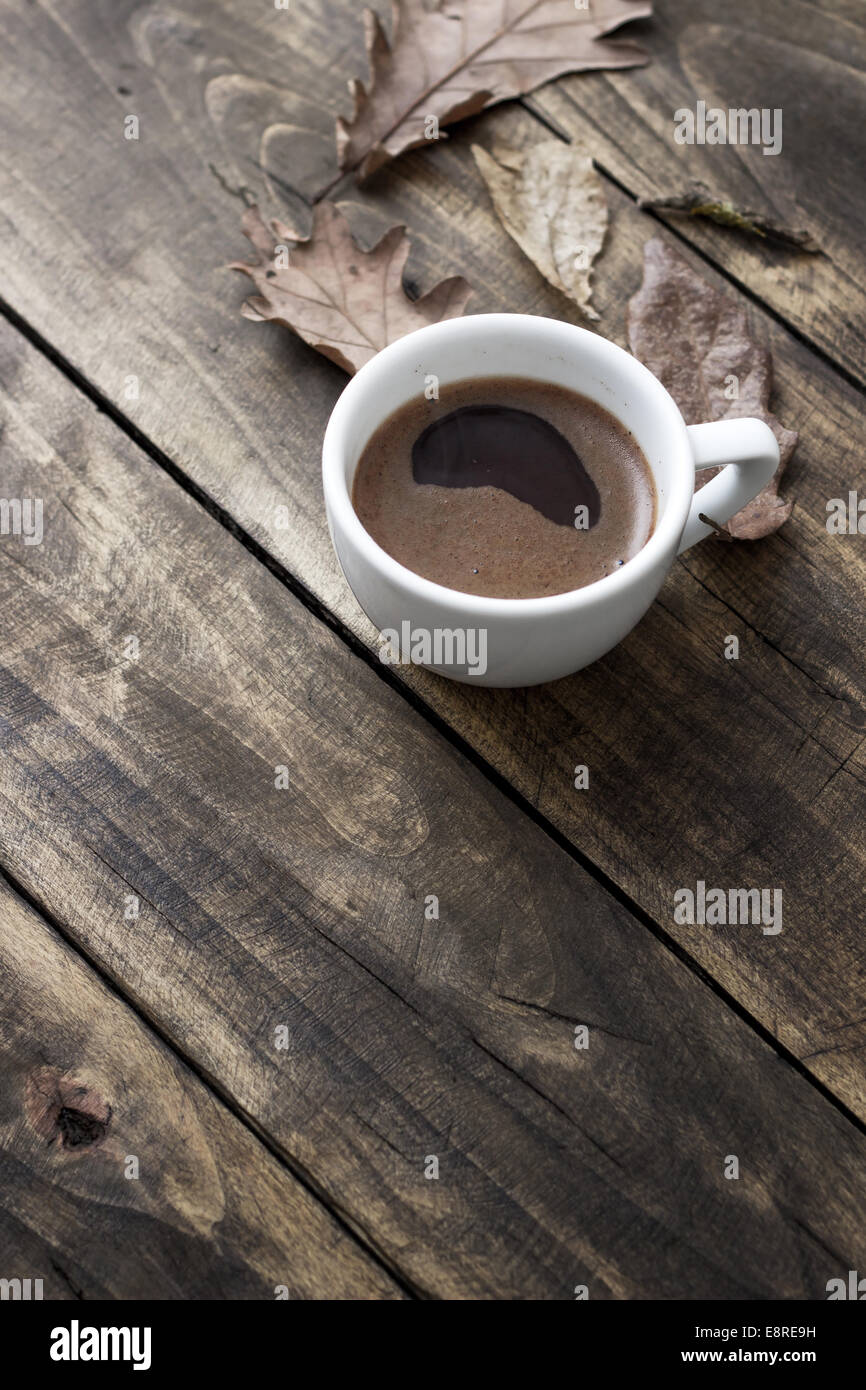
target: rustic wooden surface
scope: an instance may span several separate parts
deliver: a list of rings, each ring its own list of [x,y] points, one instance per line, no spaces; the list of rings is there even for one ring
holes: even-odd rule
[[[0,1180],[5,1194],[0,1214],[0,1248],[7,1277],[44,1277],[46,1298],[273,1298],[278,1287],[290,1298],[400,1298],[400,1289],[280,1163],[68,944],[0,880],[0,967],[4,997],[4,1082],[0,1118]]]
[[[766,303],[862,385],[866,372],[866,281],[862,251],[862,130],[866,115],[866,9],[855,0],[836,0],[818,6],[805,0],[727,0],[722,10],[713,0],[658,3],[653,22],[640,24],[641,40],[653,59],[629,81],[612,71],[591,87],[572,77],[550,85],[529,99],[532,108],[566,137],[587,145],[601,166],[634,196],[657,198],[697,181],[793,230],[809,230],[821,248],[820,256],[783,252],[735,232],[723,232],[699,219],[663,217],[746,290]],[[782,154],[765,156],[757,145],[716,146],[676,144],[671,138],[674,114],[679,108],[694,108],[699,99],[709,107],[782,109]]]
[[[722,228],[671,217],[665,231],[712,283],[748,297],[754,330],[774,352],[776,414],[802,435],[783,490],[796,506],[784,531],[753,546],[705,542],[680,560],[649,616],[617,651],[576,678],[527,692],[470,691],[415,671],[395,680],[370,655],[373,633],[342,581],[327,540],[318,475],[319,440],[343,374],[281,330],[237,317],[247,287],[221,268],[244,251],[238,217],[250,198],[303,224],[310,199],[334,177],[332,123],[364,61],[359,14],[343,3],[294,3],[290,12],[199,0],[22,6],[3,0],[1,295],[11,322],[0,334],[2,494],[45,496],[46,543],[0,539],[4,618],[0,864],[29,901],[3,894],[4,1042],[12,1058],[1,1116],[6,1144],[0,1264],[46,1265],[52,1296],[270,1297],[281,1282],[296,1296],[568,1297],[584,1282],[594,1297],[822,1297],[827,1279],[864,1264],[863,694],[863,538],[827,534],[825,501],[863,487],[862,179],[855,177],[863,78],[862,12],[854,5],[730,7],[665,3],[639,33],[654,61],[638,72],[573,76],[465,125],[434,149],[407,155],[362,188],[336,186],[361,241],[400,219],[414,240],[408,280],[420,288],[459,271],[476,287],[471,310],[512,309],[578,319],[503,233],[472,163],[470,142],[529,145],[555,131],[590,150],[605,174],[613,224],[594,278],[601,333],[623,342],[625,301],[640,283],[642,243],[661,226],[632,199],[696,176],[819,237],[824,257],[774,252]],[[785,148],[778,160],[733,147],[683,151],[667,137],[674,109],[695,101],[785,107]],[[112,1106],[112,1126],[85,1154],[41,1142],[25,1097],[40,1068],[90,1088]],[[784,889],[784,931],[674,925],[673,892],[698,880]],[[137,1144],[158,1156],[159,1180],[125,1182],[110,1165]],[[181,1154],[153,1077],[176,1092],[200,1165]],[[77,1255],[77,1230],[99,1209],[98,1239]],[[134,1229],[148,1252],[143,1262],[112,1237]],[[574,763],[591,766],[591,793],[573,790]],[[141,140],[122,139],[126,113],[140,115]],[[740,661],[723,660],[727,633],[741,637]],[[574,1026],[590,1025],[590,1049],[574,1051]],[[739,1155],[741,1180],[723,1179],[726,1154]],[[105,1184],[122,1185],[113,1227]],[[135,926],[123,918],[128,894],[141,900]],[[428,893],[440,899],[439,921],[423,917]]]

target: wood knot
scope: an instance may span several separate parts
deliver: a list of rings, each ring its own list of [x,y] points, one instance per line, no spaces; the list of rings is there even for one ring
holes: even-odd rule
[[[104,1140],[112,1118],[112,1107],[93,1089],[51,1067],[43,1067],[32,1072],[27,1079],[25,1094],[25,1110],[30,1123],[49,1145],[58,1143],[62,1150],[79,1150],[98,1146]]]

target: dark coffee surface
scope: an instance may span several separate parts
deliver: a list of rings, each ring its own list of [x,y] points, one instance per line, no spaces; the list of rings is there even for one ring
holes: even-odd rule
[[[584,506],[587,529],[597,523],[600,513],[599,492],[570,443],[558,430],[538,415],[506,405],[479,404],[459,407],[426,427],[412,447],[412,470],[415,483],[455,487],[496,487],[529,504],[557,524],[574,527],[577,506]],[[541,466],[527,466],[527,461],[544,461]]]
[[[566,592],[608,575],[643,547],[655,526],[656,497],[650,469],[635,439],[610,413],[576,392],[523,378],[490,377],[467,380],[441,388],[439,401],[415,398],[392,414],[371,437],[358,463],[352,502],[363,525],[378,543],[399,562],[428,579],[465,592],[494,597],[534,597]]]

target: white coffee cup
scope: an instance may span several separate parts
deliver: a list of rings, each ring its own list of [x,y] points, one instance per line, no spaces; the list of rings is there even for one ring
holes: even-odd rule
[[[676,556],[712,531],[699,512],[721,525],[754,498],[768,484],[780,462],[777,441],[764,421],[748,418],[686,426],[672,397],[648,369],[622,349],[589,331],[554,320],[527,315],[494,314],[470,316],[425,327],[389,345],[361,368],[342,393],[331,415],[323,445],[323,489],[331,537],[342,569],[361,607],[386,639],[382,659],[410,658],[452,679],[498,687],[529,686],[571,674],[603,656],[633,628],[654,600]],[[354,472],[365,445],[379,425],[402,404],[423,394],[432,377],[442,385],[487,376],[515,376],[553,383],[576,391],[605,407],[631,431],[652,469],[658,500],[656,527],[645,547],[613,573],[585,587],[549,597],[491,598],[463,593],[423,578],[389,556],[364,529],[351,503]],[[695,471],[721,465],[725,468],[695,495]]]

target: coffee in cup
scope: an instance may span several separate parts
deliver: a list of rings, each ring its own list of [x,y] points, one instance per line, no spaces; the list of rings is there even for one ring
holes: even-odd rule
[[[568,387],[521,377],[475,377],[443,385],[434,400],[419,394],[389,415],[366,443],[355,474],[352,497],[355,512],[370,535],[390,556],[424,578],[465,593],[502,598],[531,598],[559,594],[583,587],[616,571],[646,544],[655,526],[656,496],[651,469],[634,436],[609,410]]]

